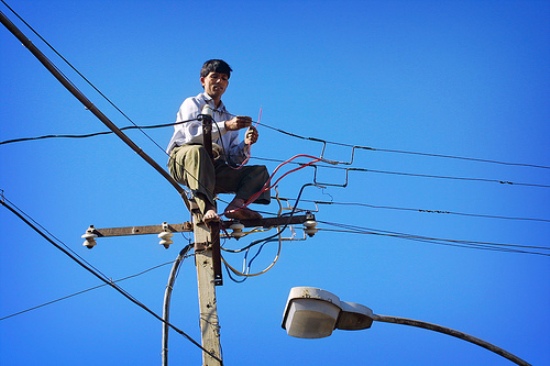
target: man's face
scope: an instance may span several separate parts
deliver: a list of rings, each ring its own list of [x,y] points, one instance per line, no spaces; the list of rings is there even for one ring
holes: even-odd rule
[[[226,90],[228,86],[229,82],[229,77],[227,74],[214,72],[210,72],[206,77],[201,77],[200,79],[201,83],[204,88],[205,92],[214,99],[218,101],[221,100],[221,97]]]

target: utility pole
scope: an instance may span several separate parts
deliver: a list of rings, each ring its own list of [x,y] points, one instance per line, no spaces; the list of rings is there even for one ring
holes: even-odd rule
[[[203,352],[203,366],[221,366],[220,328],[219,324],[215,286],[222,285],[220,243],[220,230],[218,222],[210,222],[207,226],[203,221],[202,215],[199,210],[192,206],[191,209],[193,220],[195,243],[195,257],[197,273],[201,336],[202,346],[211,353]],[[213,156],[212,149],[212,111],[207,103],[198,118],[202,122],[203,138],[203,145],[212,160]]]
[[[197,211],[193,210],[193,222],[195,242],[195,259],[197,274],[199,303],[200,323],[202,345],[210,354],[203,352],[203,366],[221,366],[221,364],[214,356],[221,360],[220,329],[217,308],[217,302],[215,286],[222,284],[220,275],[216,276],[215,267],[217,264],[214,259],[213,248],[216,244],[219,250],[219,223],[212,223],[208,226],[201,222],[202,215]],[[216,259],[221,263],[221,258]]]

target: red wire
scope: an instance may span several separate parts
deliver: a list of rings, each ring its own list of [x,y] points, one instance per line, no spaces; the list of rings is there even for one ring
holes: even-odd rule
[[[304,154],[298,154],[285,161],[277,166],[264,185],[261,190],[249,197],[242,207],[231,211],[232,213],[247,207],[258,198],[261,194],[270,189],[274,187],[284,178],[290,174],[297,171],[312,165],[322,160],[322,158],[310,155]],[[272,184],[271,183],[273,177],[278,171],[281,168],[285,165],[300,157],[306,157],[312,159],[311,161],[300,166],[285,173]]]
[[[260,191],[254,194],[248,198],[242,207],[229,212],[235,212],[244,208],[248,206],[258,198],[261,194],[274,187],[284,178],[288,175],[304,168],[312,165],[317,162],[322,160],[321,158],[310,155],[304,154],[298,154],[285,161],[277,166],[264,185]],[[306,157],[312,159],[311,161],[287,172],[284,174],[271,185],[269,185],[273,177],[278,171],[282,167],[287,164],[300,157]],[[249,156],[237,167],[231,167],[236,170],[237,170],[242,168],[250,159],[252,146],[250,144],[249,152]],[[254,126],[256,126],[259,124],[262,116],[262,107],[260,107],[258,119]]]

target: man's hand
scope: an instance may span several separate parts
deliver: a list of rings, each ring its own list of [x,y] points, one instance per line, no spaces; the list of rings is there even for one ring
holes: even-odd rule
[[[259,135],[257,129],[253,126],[251,125],[248,129],[245,134],[244,143],[247,145],[251,145],[257,142]]]
[[[247,116],[236,116],[231,119],[232,120],[225,121],[225,126],[227,130],[233,131],[237,130],[251,126],[252,122],[252,118]]]

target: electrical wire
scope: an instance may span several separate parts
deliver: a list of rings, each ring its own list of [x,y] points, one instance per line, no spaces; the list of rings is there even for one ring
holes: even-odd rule
[[[137,152],[149,162],[148,156],[140,149],[130,140],[123,135],[122,131],[118,128],[105,116],[91,104],[88,100],[53,63],[49,60],[24,36],[22,32],[1,13],[0,14],[2,22],[33,54],[66,88],[114,132],[120,137]],[[189,208],[185,193],[174,181],[169,179],[170,182],[176,187]],[[91,85],[87,79],[56,51],[46,41],[45,43],[51,48],[82,77]],[[38,35],[38,34],[2,0],[4,4]],[[134,122],[130,119],[117,107],[111,102],[112,105],[127,118],[130,122],[136,126]],[[94,87],[102,96],[108,100],[98,89]],[[151,162],[150,162],[150,165],[157,166]],[[159,148],[161,147],[153,141]],[[166,173],[163,169],[161,173]],[[38,36],[44,41],[43,37]]]
[[[354,149],[362,149],[366,150],[425,156],[456,159],[488,163],[519,166],[550,169],[548,166],[504,162],[495,160],[484,159],[456,156],[408,151],[376,148],[365,146],[354,145],[328,141],[317,138],[300,136],[262,123],[263,126],[287,135],[305,140],[319,142],[325,144],[330,144],[352,148],[352,161]],[[159,148],[164,151],[161,147],[136,124],[119,108],[81,73],[64,57],[3,0],[2,3],[37,36],[57,55],[83,79],[129,121],[155,144]],[[368,172],[430,178],[464,180],[490,182],[502,184],[516,185],[546,188],[550,188],[550,185],[537,184],[531,183],[515,183],[510,181],[478,178],[469,178],[419,174],[373,170],[368,170]],[[57,68],[53,69],[44,63],[39,56],[39,58],[46,67],[54,74],[62,75]],[[73,84],[67,85],[58,77],[58,78],[69,90],[77,88]],[[178,191],[183,197],[187,204],[185,193],[179,186]],[[346,169],[346,174],[350,171],[360,171],[356,168],[352,169]],[[5,25],[17,36],[13,29],[7,23]],[[31,50],[31,43],[25,45],[38,57],[35,52]],[[175,186],[174,182],[166,176],[165,177]],[[63,75],[63,77],[68,84],[68,78]],[[142,149],[133,149],[138,153]],[[260,115],[258,119],[262,118],[260,109]],[[140,154],[148,161],[143,155],[146,154]],[[260,123],[259,119],[256,124]],[[121,129],[117,130],[121,133]]]
[[[278,240],[279,244],[275,257],[271,263],[264,269],[255,273],[250,273],[249,269],[241,271],[239,271],[229,264],[223,256],[221,256],[222,262],[225,264],[228,274],[229,270],[240,277],[255,277],[265,273],[274,267],[280,256],[282,248],[282,240],[281,235],[289,225],[289,223],[297,209],[298,202],[299,202],[305,188],[316,185],[310,183],[302,186],[299,192],[294,206],[288,216],[288,221],[284,224],[277,227],[277,232],[265,238],[254,241],[250,244],[239,250],[226,250],[235,253],[244,251],[248,253],[251,248],[257,245],[262,245]],[[235,281],[230,274],[230,278],[236,282],[245,282],[243,281]],[[248,267],[243,264],[243,268]],[[225,250],[223,247],[221,249]]]
[[[399,154],[441,158],[461,160],[467,161],[502,165],[546,169],[550,169],[550,166],[524,163],[518,163],[510,162],[488,159],[440,154],[391,149],[379,148],[361,145],[355,145],[331,141],[313,137],[308,137],[293,133],[262,123],[261,124],[262,126],[280,133],[296,138],[304,140],[345,147],[348,147],[352,149],[358,149],[379,152]]]
[[[374,148],[374,147],[353,145],[334,142],[311,137],[306,137],[291,133],[262,123],[262,126],[266,127],[287,135],[306,140],[348,147],[352,148],[353,150],[358,149],[403,154],[417,155],[433,157],[458,159],[463,160],[487,163],[529,167],[549,169],[550,167],[538,165],[503,162],[494,160],[455,156],[398,150]],[[350,171],[358,171],[374,173],[430,178],[449,179],[475,181],[490,182],[502,184],[513,185],[547,188],[550,188],[550,185],[516,182],[501,180],[478,178],[459,177],[419,174],[366,169],[362,168],[346,168],[346,174]],[[143,129],[138,126],[84,76],[38,33],[2,0],[3,3],[50,48],[80,76],[114,107],[133,124],[132,128]],[[1,144],[24,141],[24,139],[18,139],[1,142]],[[58,135],[49,135],[40,138],[62,137]],[[104,133],[89,134],[84,137],[89,137]],[[163,127],[166,125],[158,125],[153,128]],[[306,164],[306,166],[310,165],[315,166],[313,162]],[[160,147],[157,143],[153,141],[158,147]],[[267,186],[266,190],[272,188]],[[318,162],[323,158],[318,158]],[[251,198],[248,203],[253,201]],[[303,164],[300,168],[305,167]],[[287,161],[285,164],[291,162]],[[257,124],[261,121],[258,120]]]
[[[404,211],[433,214],[454,215],[470,217],[493,219],[517,221],[532,221],[537,222],[550,223],[550,219],[527,217],[508,216],[498,215],[481,214],[460,212],[444,210],[439,210],[416,208],[410,208],[390,206],[376,205],[358,202],[346,202],[330,201],[308,200],[302,199],[302,202],[306,202],[313,203],[317,205],[333,205],[350,206],[365,207],[375,209],[395,210]]]
[[[550,169],[550,166],[522,163],[518,163],[471,157],[467,157],[444,154],[439,154],[411,151],[391,149],[379,148],[357,145],[348,144],[312,137],[307,137],[279,129],[258,121],[254,123],[288,136],[304,140],[324,143],[333,145],[378,152],[412,155],[427,157],[431,157],[460,160],[500,165],[546,169]],[[60,138],[86,138],[104,135],[112,134],[112,131],[106,131],[87,134],[52,134],[40,136],[19,138],[0,141],[0,145],[45,139]],[[183,121],[151,125],[137,125],[122,127],[121,130],[138,129],[142,130],[171,127],[183,123],[189,122],[194,120]],[[229,112],[225,112],[232,116],[237,116]]]
[[[503,185],[509,185],[544,188],[550,188],[550,185],[533,183],[519,182],[513,182],[508,180],[492,179],[469,177],[444,176],[402,172],[381,170],[376,170],[365,168],[359,168],[339,167],[323,165],[319,167],[343,170],[347,173],[352,171],[357,172],[372,173],[390,175],[398,175],[402,176],[426,178],[453,180],[493,183],[497,183]],[[87,138],[115,133],[111,131],[98,132],[87,134],[54,134],[31,137],[18,138],[0,141],[0,145],[54,138]],[[165,124],[149,126],[127,126],[119,129],[122,131],[134,129],[145,129],[169,126],[173,126],[174,123]],[[282,162],[286,161],[270,158],[255,157],[253,158],[261,161]],[[194,120],[192,120],[175,123],[176,124],[189,122]],[[314,166],[319,165],[312,164],[308,164]],[[510,165],[518,165],[516,164],[507,164]],[[478,159],[470,159],[473,160],[480,160]]]
[[[284,178],[290,174],[302,169],[306,167],[314,165],[314,163],[323,160],[317,157],[305,154],[298,154],[286,160],[277,166],[264,185],[261,190],[257,192],[247,199],[242,207],[232,210],[224,212],[224,214],[231,212],[236,212],[240,210],[245,208],[258,199],[264,192],[268,191],[277,186],[280,181]],[[306,157],[312,159],[307,163],[300,163],[299,167],[286,172],[273,183],[271,183],[274,175],[285,165],[290,163],[294,160],[302,157]]]
[[[4,1],[6,0],[1,0],[4,5],[26,26],[49,48],[67,65],[80,77],[103,98],[117,111],[127,120],[132,124],[146,136],[151,142],[157,146],[162,149],[162,147],[155,142],[150,136],[145,133],[141,127],[140,127],[126,114],[111,100],[102,92],[86,77],[59,52],[27,22],[12,8]]]
[[[492,160],[453,156],[437,154],[431,154],[398,150],[382,149],[378,149],[370,147],[349,145],[337,143],[321,140],[322,142],[327,143],[354,148],[359,148],[367,150],[403,154],[408,154],[434,157],[458,159],[472,161],[497,164],[520,166],[549,169],[550,167],[537,165],[528,164],[510,163]],[[394,174],[410,176],[447,179],[474,180],[488,182],[497,182],[501,184],[519,185],[537,187],[550,188],[548,185],[521,183],[515,183],[508,181],[473,178],[449,177],[442,176],[424,175],[396,172],[369,170],[364,171],[386,174]],[[21,18],[18,16],[30,29],[42,39],[45,43],[86,81],[118,111],[130,121],[135,127],[141,131],[156,145],[162,149],[155,141],[142,131],[142,129],[138,126],[100,91],[62,56]],[[305,137],[287,133],[277,129],[279,131],[293,136],[312,141],[321,141],[318,139]],[[19,142],[24,140],[19,139],[16,141],[1,142],[0,145],[6,143]],[[99,133],[97,134],[90,134],[84,137],[96,136],[105,133]],[[314,165],[314,162],[298,168],[301,169],[306,166]],[[475,244],[485,244],[498,245],[493,243],[482,243],[478,242]],[[266,240],[259,250],[258,254],[267,242]],[[357,169],[349,169],[346,171],[361,171]],[[2,1],[13,13],[13,10],[2,0]],[[43,138],[50,138],[55,136],[53,135]],[[43,235],[49,241],[55,245],[53,242]],[[317,161],[323,160],[320,157]],[[436,239],[439,240],[449,240],[447,239]],[[295,169],[288,174],[299,169]],[[429,240],[434,240],[434,238],[429,238]],[[74,258],[73,259],[78,262],[78,259]],[[109,284],[114,287],[114,283]],[[39,138],[33,138],[35,141]],[[202,349],[207,353],[209,351]],[[62,137],[58,135],[54,137]],[[31,223],[27,222],[31,227]],[[164,325],[169,324],[165,322]],[[26,220],[21,216],[24,221]],[[254,257],[251,262],[256,258]],[[263,126],[268,126],[264,124]]]
[[[0,12],[0,15],[4,24],[43,64],[61,83],[106,125],[136,152],[158,171],[173,185],[184,200],[188,209],[190,208],[187,196],[188,192],[183,189],[175,180],[162,169],[140,149],[130,140],[124,137],[121,129],[116,128],[98,109],[93,106],[68,78],[50,61],[17,29],[13,23]],[[74,71],[103,98],[129,121],[133,126],[139,130],[155,145],[162,151],[166,153],[164,149],[157,142],[144,132],[142,128],[139,126],[104,94],[100,90],[63,56],[43,37],[13,9],[3,0],[1,0],[4,5],[43,42]],[[18,142],[22,139],[18,139],[10,142]]]
[[[98,273],[99,273],[105,278],[109,278],[97,268],[83,258],[73,250],[45,228],[28,215],[23,211],[16,207],[9,199],[5,197],[3,190],[0,190],[0,203],[4,206],[6,201],[7,203],[17,210],[17,215],[23,217],[49,236],[57,241],[63,248],[65,250],[75,257],[80,261],[88,266]]]
[[[390,231],[380,230],[338,223],[322,221],[317,222],[342,229],[335,230],[320,228],[316,228],[321,231],[356,234],[373,235],[382,236],[428,243],[433,244],[475,249],[513,253],[546,256],[550,256],[550,247],[528,245],[500,243],[480,241],[461,240],[444,238],[438,238]]]
[[[17,138],[0,141],[0,145],[4,145],[16,143],[34,141],[48,139],[64,138],[71,139],[80,139],[93,137],[114,134],[114,131],[103,131],[99,132],[84,134],[51,134],[43,135],[32,137],[27,137]],[[195,118],[191,120],[183,121],[162,124],[139,126],[127,126],[119,128],[122,132],[123,131],[138,129],[144,130],[149,129],[153,129],[167,127],[171,127],[196,120]]]
[[[190,204],[187,199],[186,192],[173,177],[172,177],[154,160],[148,155],[127,136],[104,114],[64,75],[56,66],[53,62],[46,57],[10,20],[0,10],[0,21],[29,51],[64,87],[106,126],[118,136],[121,140],[144,160],[160,174],[176,189],[185,203],[189,210]]]
[[[279,260],[282,248],[282,240],[277,240],[273,239],[271,240],[262,240],[261,242],[263,243],[260,248],[263,248],[264,245],[271,241],[278,241],[278,245],[276,255],[272,261],[267,267],[260,271],[254,273],[250,273],[250,267],[252,263],[251,262],[246,266],[246,261],[243,262],[243,267],[247,267],[240,271],[229,264],[226,259],[222,255],[221,260],[225,264],[226,268],[235,274],[246,279],[250,277],[255,277],[264,274],[274,267],[278,260]],[[245,282],[244,281],[239,282]]]
[[[73,254],[58,243],[45,232],[28,220],[15,205],[7,202],[7,199],[3,198],[0,203],[42,237],[47,241],[66,255],[78,265],[109,286],[131,302],[144,310],[158,320],[168,325],[172,329],[203,351],[210,355],[221,363],[222,361],[209,351],[206,349],[185,332],[169,322],[165,322],[163,318],[134,297],[111,280],[88,265]]]
[[[170,309],[171,297],[175,281],[181,264],[186,257],[188,253],[193,247],[194,245],[190,243],[186,246],[179,252],[177,257],[172,266],[169,276],[165,292],[163,306],[163,316],[162,345],[162,366],[168,366],[168,344],[169,328],[168,326],[170,314]]]
[[[0,318],[0,322],[1,321],[32,311],[54,304],[58,302],[66,300],[100,288],[107,286],[108,285],[104,283],[99,285],[95,286],[64,296],[60,298],[43,303],[5,316]],[[135,274],[112,281],[116,283],[122,282],[145,274],[151,271],[165,266],[173,262],[167,262],[150,268]]]
[[[420,174],[403,172],[378,170],[363,168],[340,167],[327,165],[321,165],[313,164],[310,166],[341,170],[346,171],[346,177],[349,172],[376,173],[378,174],[395,175],[413,177],[438,179],[453,180],[466,181],[490,183],[497,183],[502,185],[521,186],[541,188],[550,188],[550,185],[544,184],[521,182],[515,182],[506,180],[492,179],[469,177],[462,177],[450,176],[436,175]],[[268,158],[263,158],[255,157],[255,159],[263,161],[280,162],[283,160]]]

